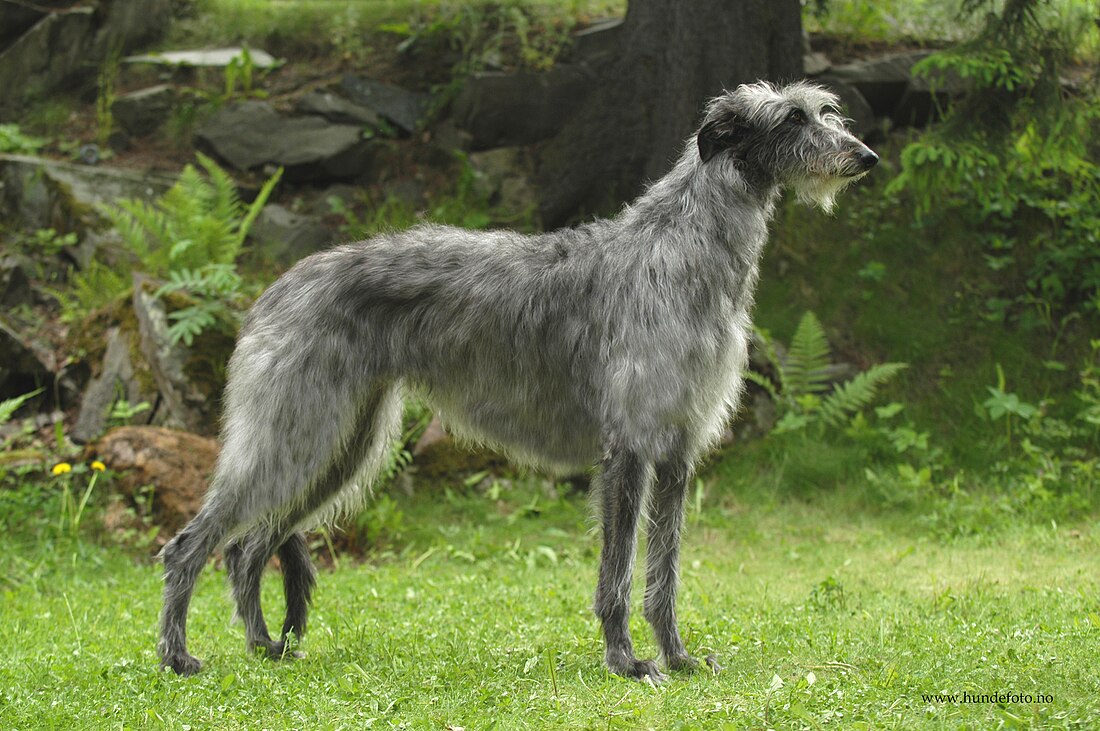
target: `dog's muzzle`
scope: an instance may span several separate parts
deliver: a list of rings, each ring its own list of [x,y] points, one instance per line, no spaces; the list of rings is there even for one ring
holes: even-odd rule
[[[861,172],[866,172],[873,168],[879,160],[879,157],[872,149],[865,147],[857,153],[857,160],[861,168]]]

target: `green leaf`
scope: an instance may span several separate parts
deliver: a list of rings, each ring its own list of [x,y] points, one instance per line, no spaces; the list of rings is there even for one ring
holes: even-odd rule
[[[42,392],[44,388],[39,388],[31,392],[2,401],[0,401],[0,425],[6,424],[20,407],[29,400]]]
[[[803,429],[808,425],[810,420],[809,416],[791,411],[788,411],[776,424],[772,431],[775,434],[779,434],[797,431]]]
[[[875,412],[876,416],[881,419],[889,419],[901,412],[904,409],[904,405],[898,402],[892,402],[884,406],[875,408]]]

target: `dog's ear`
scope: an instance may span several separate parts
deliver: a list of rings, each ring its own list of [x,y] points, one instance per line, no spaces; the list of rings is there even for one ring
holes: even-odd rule
[[[735,118],[725,118],[708,121],[701,127],[697,135],[697,143],[701,160],[704,164],[720,152],[737,148],[747,135],[749,130],[741,121]]]

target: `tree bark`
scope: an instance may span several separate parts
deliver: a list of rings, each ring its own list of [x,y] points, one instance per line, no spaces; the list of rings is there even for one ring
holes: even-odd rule
[[[543,223],[551,227],[587,214],[604,212],[637,195],[647,181],[656,179],[668,171],[708,99],[739,84],[763,79],[785,82],[801,76],[803,48],[799,0],[630,0],[616,60],[608,67],[601,88],[594,92],[557,137],[542,147],[537,175]]]

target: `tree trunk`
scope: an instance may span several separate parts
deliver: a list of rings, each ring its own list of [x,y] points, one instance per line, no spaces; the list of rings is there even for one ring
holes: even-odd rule
[[[560,134],[542,148],[537,179],[540,190],[542,220],[550,227],[581,215],[606,211],[637,195],[647,181],[656,179],[669,170],[685,138],[691,134],[706,100],[741,83],[765,79],[781,82],[801,77],[803,49],[799,0],[630,0],[617,59],[608,69],[602,88],[593,93]]]

